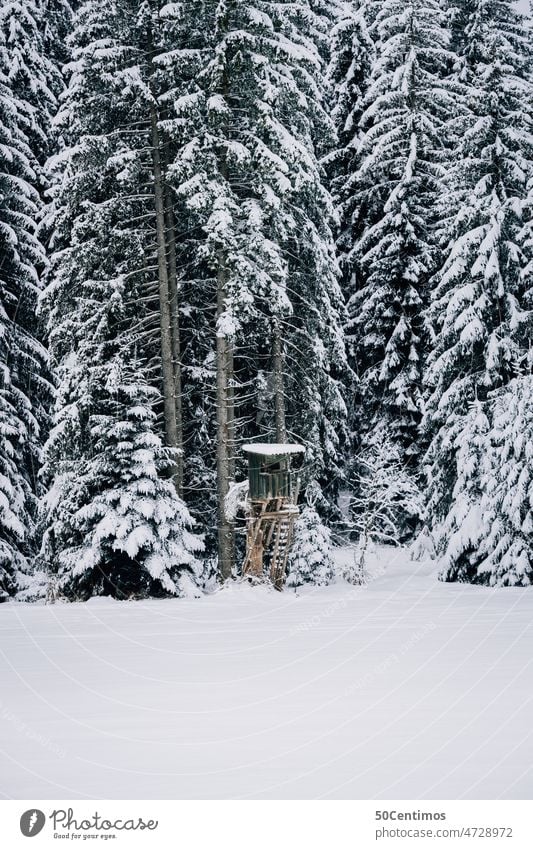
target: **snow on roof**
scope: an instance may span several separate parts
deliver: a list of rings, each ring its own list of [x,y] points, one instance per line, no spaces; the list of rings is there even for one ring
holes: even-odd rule
[[[255,443],[243,445],[242,450],[246,453],[267,455],[268,456],[275,456],[288,454],[305,453],[305,447],[299,444],[293,443]]]

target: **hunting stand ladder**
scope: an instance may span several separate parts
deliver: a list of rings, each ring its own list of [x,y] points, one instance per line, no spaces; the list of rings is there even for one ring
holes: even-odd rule
[[[243,446],[244,452],[248,455],[249,471],[249,494],[246,513],[247,523],[247,547],[243,570],[244,575],[260,580],[267,574],[276,589],[282,590],[285,580],[287,560],[293,537],[294,522],[299,514],[297,505],[299,480],[291,468],[292,456],[304,453],[304,447],[296,444],[274,444],[256,443]]]

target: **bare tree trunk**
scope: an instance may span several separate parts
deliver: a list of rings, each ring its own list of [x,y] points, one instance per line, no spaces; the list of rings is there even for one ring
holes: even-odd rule
[[[275,411],[276,429],[276,438],[278,443],[286,443],[287,437],[285,410],[284,371],[284,354],[280,323],[277,319],[274,324],[273,332],[272,351]]]
[[[228,348],[227,354],[228,358],[228,440],[229,462],[229,475],[230,481],[234,481],[236,472],[235,441],[236,422],[235,419],[235,392],[234,383],[235,379],[234,362],[234,351],[232,343]]]
[[[165,190],[166,211],[165,211],[167,255],[168,267],[172,353],[174,377],[176,421],[176,446],[179,452],[176,461],[176,487],[181,498],[183,494],[184,454],[183,419],[180,325],[179,320],[179,301],[177,275],[176,249],[174,212],[172,206],[172,201],[167,190]]]
[[[234,526],[225,516],[225,500],[234,471],[234,392],[233,388],[234,366],[233,341],[218,326],[219,319],[226,312],[229,274],[226,250],[222,245],[217,251],[217,327],[216,350],[216,394],[217,416],[217,491],[218,535],[218,563],[219,579],[225,580],[231,577],[234,560]],[[228,179],[227,151],[223,146],[218,155],[218,167],[221,178],[226,183]],[[223,15],[218,22],[220,31],[228,32],[229,26],[230,12],[233,6],[233,0],[228,0]],[[226,100],[229,92],[229,82],[226,69],[223,70],[220,93]]]
[[[178,449],[178,437],[176,413],[176,391],[173,361],[172,332],[166,245],[163,174],[157,112],[153,103],[150,107],[150,115],[152,150],[152,160],[154,176],[154,192],[156,221],[158,273],[159,293],[160,335],[165,427],[166,443],[172,449]],[[177,462],[174,457],[171,474],[177,490],[179,492],[179,479]]]
[[[234,558],[234,539],[233,524],[226,519],[225,500],[230,485],[232,460],[232,433],[233,413],[230,402],[230,372],[233,356],[232,345],[227,336],[217,329],[216,346],[216,400],[217,422],[217,490],[218,522],[218,566],[220,579],[225,580],[231,577]],[[225,251],[222,247],[217,252],[217,320],[222,316],[226,309],[228,272]]]

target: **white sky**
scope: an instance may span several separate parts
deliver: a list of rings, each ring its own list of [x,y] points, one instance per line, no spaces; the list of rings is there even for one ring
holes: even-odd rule
[[[529,0],[517,0],[517,5],[519,9],[523,12],[528,12],[529,4]]]

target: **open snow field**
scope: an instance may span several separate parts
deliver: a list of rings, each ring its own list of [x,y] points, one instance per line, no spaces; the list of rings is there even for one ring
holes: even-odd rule
[[[326,588],[282,593],[238,585],[201,600],[128,603],[102,599],[75,605],[0,605],[0,795],[4,798],[529,798],[533,795],[533,589],[492,590],[437,582],[427,566],[408,562],[404,553],[385,551],[373,566],[373,578],[365,588],[354,588],[342,583]]]

